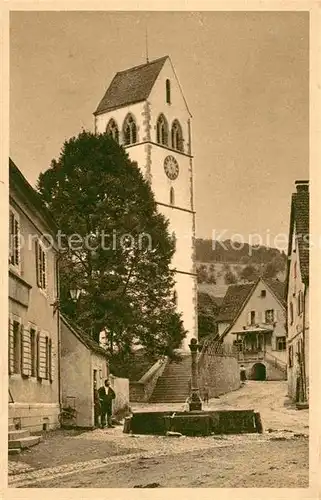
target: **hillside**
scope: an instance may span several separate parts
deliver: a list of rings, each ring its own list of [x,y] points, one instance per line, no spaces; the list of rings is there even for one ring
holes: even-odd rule
[[[216,297],[223,297],[229,284],[254,281],[260,276],[264,276],[271,279],[285,280],[286,262],[286,254],[274,248],[268,248],[263,246],[257,247],[250,246],[246,244],[241,248],[237,248],[236,243],[229,240],[218,243],[211,240],[196,239],[196,258],[198,281],[198,288],[200,292],[204,292]]]

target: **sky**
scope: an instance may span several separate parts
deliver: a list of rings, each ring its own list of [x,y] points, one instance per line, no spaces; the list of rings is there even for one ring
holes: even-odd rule
[[[93,113],[116,72],[146,62],[145,30],[147,25],[149,60],[168,54],[171,58],[193,117],[192,123],[195,187],[196,235],[203,238],[217,237],[223,239],[239,234],[238,240],[250,241],[254,234],[260,234],[262,244],[281,246],[275,236],[288,234],[291,195],[296,179],[309,179],[309,20],[307,12],[145,12],[22,12],[10,13],[10,156],[32,185],[36,183],[39,173],[49,167],[52,159],[58,157],[63,142],[84,129],[94,131]]]

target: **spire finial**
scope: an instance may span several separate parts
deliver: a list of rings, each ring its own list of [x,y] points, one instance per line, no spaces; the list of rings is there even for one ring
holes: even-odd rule
[[[146,25],[145,32],[145,37],[146,53],[146,62],[149,63],[148,48],[148,29]]]

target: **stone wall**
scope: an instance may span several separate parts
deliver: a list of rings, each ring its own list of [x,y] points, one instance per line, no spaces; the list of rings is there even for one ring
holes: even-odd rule
[[[167,358],[162,358],[155,363],[141,378],[139,381],[130,382],[129,386],[130,402],[147,402],[151,396],[154,390],[157,383],[159,377],[162,375],[167,364]]]
[[[127,414],[129,407],[129,380],[126,378],[120,378],[116,377],[110,374],[111,385],[115,392],[116,397],[113,403],[113,414],[118,415]]]
[[[201,353],[199,360],[199,385],[201,396],[202,398],[205,384],[206,382],[208,384],[209,394],[209,399],[237,389],[240,387],[240,374],[238,362],[236,358],[237,357],[224,355]]]

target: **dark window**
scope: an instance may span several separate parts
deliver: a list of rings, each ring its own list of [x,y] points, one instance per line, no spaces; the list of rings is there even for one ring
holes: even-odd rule
[[[288,364],[290,368],[293,366],[293,347],[291,346],[289,346],[288,357]]]
[[[111,119],[108,123],[106,130],[107,134],[111,135],[116,142],[119,143],[119,130],[115,120]]]
[[[286,350],[286,338],[285,336],[283,337],[278,337],[276,340],[276,348],[278,351],[282,351]]]
[[[42,247],[39,241],[36,241],[35,252],[36,250],[36,267],[37,283],[38,287],[44,290],[46,290],[47,286],[47,258],[45,250]]]
[[[183,138],[182,129],[180,123],[176,120],[175,120],[172,125],[171,134],[172,148],[179,151],[183,151]]]
[[[274,310],[266,310],[265,313],[265,323],[269,324],[273,324],[274,322]]]
[[[137,129],[135,121],[132,115],[128,115],[125,120],[123,128],[124,140],[124,144],[127,145],[133,144],[137,142]]]
[[[10,209],[9,232],[9,263],[14,266],[19,268],[20,258],[20,233],[19,222],[17,217]]]
[[[167,121],[164,115],[162,114],[158,117],[156,129],[157,127],[157,143],[165,145],[168,145],[168,126]]]
[[[170,189],[170,204],[173,205],[175,204],[175,194],[174,189],[172,186]]]
[[[31,366],[31,375],[32,377],[36,377],[37,371],[37,342],[36,333],[35,329],[31,328],[30,331],[30,346]]]
[[[250,324],[253,325],[255,324],[255,318],[256,314],[255,316],[255,311],[251,311],[250,316]]]
[[[173,293],[173,300],[175,305],[177,306],[177,293],[175,290]]]
[[[21,358],[22,360],[21,352],[22,346],[21,331],[21,327],[19,322],[15,321],[13,321],[13,341],[14,363],[14,373],[21,373]]]
[[[298,315],[301,315],[303,311],[303,295],[301,291],[300,291],[298,295]]]
[[[261,297],[263,297],[261,298],[266,297],[266,290],[262,290],[261,293]]]
[[[171,102],[171,86],[170,81],[168,78],[166,81],[166,103],[170,104]]]

